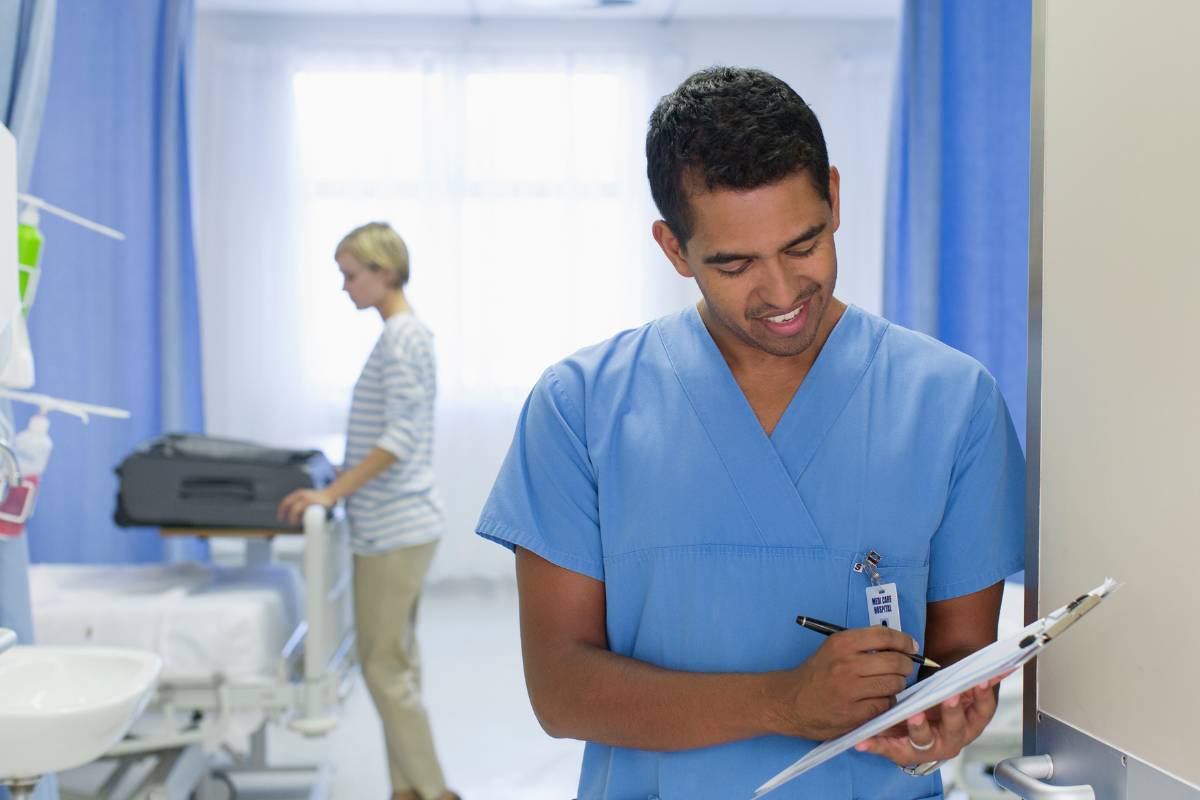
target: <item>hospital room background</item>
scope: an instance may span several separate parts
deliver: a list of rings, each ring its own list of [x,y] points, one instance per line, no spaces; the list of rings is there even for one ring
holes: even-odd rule
[[[141,444],[166,432],[199,432],[288,448],[316,448],[340,463],[351,387],[378,334],[378,320],[356,311],[342,292],[333,250],[342,234],[364,221],[387,220],[406,238],[413,262],[408,298],[435,335],[439,373],[435,461],[449,527],[431,568],[419,623],[427,704],[448,779],[469,800],[573,798],[582,744],[543,735],[528,706],[521,669],[512,556],[472,532],[526,394],[545,366],[580,347],[696,302],[697,289],[672,271],[648,234],[655,214],[645,181],[644,128],[653,103],[693,70],[716,63],[762,67],[789,82],[817,112],[842,180],[838,296],[975,355],[997,377],[1022,437],[1025,402],[1030,12],[1028,3],[945,3],[891,0],[215,0],[11,0],[0,5],[0,115],[17,140],[20,209],[42,208],[34,225],[44,239],[27,330],[34,379],[11,387],[130,412],[128,419],[50,413],[53,453],[24,534],[0,536],[0,622],[26,642],[52,643],[51,605],[72,574],[120,576],[136,565],[184,578],[235,568],[250,555],[244,539],[183,537],[115,525],[116,466]],[[337,728],[307,739],[278,719],[265,722],[266,757],[272,764],[324,763],[329,797],[386,797],[387,777],[379,725],[362,685],[352,681],[337,710]],[[997,758],[1020,753],[1020,681],[1012,680],[992,730],[944,773],[954,797],[1000,797],[984,773]],[[95,764],[41,782],[37,798],[80,796],[104,775]],[[266,555],[276,566],[303,568],[305,536],[277,536]],[[26,428],[37,406],[14,400],[5,439]],[[120,239],[45,209],[45,203],[121,233]],[[232,758],[216,743],[204,756],[218,773]],[[1020,601],[1006,604],[1003,626],[1020,627]],[[210,779],[197,796],[220,797],[223,786]]]

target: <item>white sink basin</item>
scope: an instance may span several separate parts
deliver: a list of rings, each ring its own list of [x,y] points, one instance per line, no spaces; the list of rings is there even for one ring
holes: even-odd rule
[[[122,738],[146,704],[156,684],[162,663],[156,654],[131,649],[39,646],[18,646],[0,654],[0,783],[27,779],[80,766],[99,757]]]

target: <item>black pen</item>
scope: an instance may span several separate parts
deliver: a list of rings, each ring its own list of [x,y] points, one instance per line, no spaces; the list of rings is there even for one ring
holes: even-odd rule
[[[801,626],[827,636],[846,630],[842,626],[805,616],[797,616],[796,623]],[[911,660],[920,665],[940,670],[941,665],[921,654],[901,653]]]

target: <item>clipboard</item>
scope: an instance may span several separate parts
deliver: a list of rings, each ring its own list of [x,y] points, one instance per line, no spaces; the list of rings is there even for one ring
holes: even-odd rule
[[[824,742],[759,787],[752,800],[757,800],[796,777],[828,761],[864,740],[877,735],[912,716],[934,706],[979,684],[1017,668],[1031,660],[1067,629],[1095,607],[1119,585],[1108,577],[1103,584],[1029,625],[1013,636],[996,642],[914,684],[899,694],[894,707],[838,738]]]

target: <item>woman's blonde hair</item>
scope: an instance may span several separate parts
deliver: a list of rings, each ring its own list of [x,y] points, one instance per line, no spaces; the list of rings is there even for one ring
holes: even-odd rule
[[[402,288],[409,280],[409,258],[407,248],[403,240],[389,224],[382,222],[370,222],[354,229],[340,241],[335,251],[335,259],[344,254],[350,255],[373,272],[386,271],[392,275],[390,283],[395,288]]]

